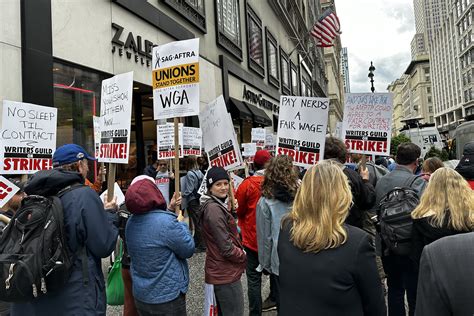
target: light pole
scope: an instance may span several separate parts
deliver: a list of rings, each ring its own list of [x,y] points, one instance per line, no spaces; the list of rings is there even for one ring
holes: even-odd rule
[[[374,73],[372,72],[374,72],[376,68],[373,65],[372,61],[371,60],[371,64],[369,68],[369,72],[368,77],[370,78],[371,86],[371,90],[373,94],[375,92],[374,81],[373,76],[374,78]]]

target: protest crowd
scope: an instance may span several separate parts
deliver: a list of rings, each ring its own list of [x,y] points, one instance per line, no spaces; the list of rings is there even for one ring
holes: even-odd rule
[[[16,316],[37,315],[106,315],[107,305],[123,305],[123,315],[175,315],[244,316],[247,296],[249,316],[259,315],[272,310],[282,316],[305,315],[387,315],[391,316],[474,315],[474,275],[472,268],[474,254],[474,140],[464,144],[463,156],[454,170],[435,158],[422,160],[420,147],[413,142],[402,142],[390,153],[390,124],[368,127],[353,119],[356,106],[362,104],[356,117],[373,116],[370,107],[391,104],[387,94],[368,94],[367,98],[348,98],[342,130],[337,136],[327,130],[328,98],[282,96],[275,144],[266,144],[265,130],[252,131],[253,142],[239,145],[222,95],[199,110],[199,77],[190,72],[185,85],[161,77],[160,70],[199,62],[198,38],[152,48],[161,56],[180,45],[194,52],[177,56],[183,60],[167,64],[165,59],[154,66],[154,102],[160,102],[159,94],[168,89],[187,93],[186,104],[155,107],[155,118],[175,120],[158,126],[157,143],[148,165],[123,192],[115,181],[116,165],[129,163],[131,104],[110,94],[132,90],[133,73],[119,75],[103,81],[103,93],[95,153],[90,153],[78,144],[65,144],[57,148],[53,136],[40,155],[22,156],[18,159],[38,159],[43,161],[33,166],[28,161],[6,172],[2,165],[0,181],[1,222],[0,257],[0,314]],[[188,260],[197,253],[205,253],[202,290],[204,309],[196,313],[187,310],[187,296],[190,280]],[[198,115],[200,128],[182,126],[177,118]],[[102,269],[102,259],[110,256],[112,262],[106,278]],[[270,279],[270,295],[262,298],[262,285],[265,278]],[[391,108],[386,106],[387,112],[376,111],[381,123],[391,116]],[[12,113],[16,103],[3,102],[4,113]],[[12,151],[1,157],[3,164],[17,153]],[[54,108],[47,126],[58,117]],[[243,273],[247,281],[245,294],[242,282]]]

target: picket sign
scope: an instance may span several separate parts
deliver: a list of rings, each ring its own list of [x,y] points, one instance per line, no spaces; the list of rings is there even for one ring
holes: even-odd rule
[[[266,130],[263,128],[252,128],[251,131],[251,142],[256,144],[257,147],[263,147],[265,146],[266,136]]]
[[[392,117],[392,94],[388,93],[347,93],[345,99],[344,115],[342,127],[342,137],[350,153],[357,153],[371,155],[381,155],[388,156],[390,152],[390,141]]]
[[[183,117],[199,115],[199,49],[199,38],[173,42],[153,47],[152,58],[153,69],[152,74],[154,115],[155,119],[164,119],[173,118],[174,126],[174,140],[175,148],[174,169],[175,175],[179,178],[179,118]],[[180,181],[175,181],[175,192],[179,192]],[[176,213],[180,212],[180,206],[176,205]]]
[[[327,126],[329,103],[329,99],[324,98],[285,96],[281,96],[280,101],[280,111],[278,129],[276,155],[287,155],[293,158],[293,164],[297,166],[308,168],[320,161],[323,157]]]
[[[50,169],[53,167],[52,162],[52,157],[56,147],[57,123],[57,108],[26,103],[3,100],[0,115],[0,174],[16,174],[23,175],[36,173],[37,171]]]
[[[100,117],[94,116],[93,115],[93,120],[94,140],[94,156],[97,160],[99,158],[100,146],[101,139],[100,126]],[[102,176],[102,182],[105,182],[106,178],[106,174],[107,173],[103,172],[101,178]],[[99,166],[100,170],[104,170],[105,165],[102,161]],[[95,167],[94,170],[94,177],[98,176],[96,175],[97,171]]]
[[[131,127],[132,95],[133,91],[133,71],[128,73],[120,74],[102,81],[101,100],[101,105],[100,109],[101,113],[99,126],[100,132],[100,149],[98,155],[99,162],[104,163],[108,163],[107,174],[108,172],[107,195],[107,201],[111,202],[114,196],[114,186],[116,175],[116,164],[127,164],[129,160],[129,154]]]
[[[20,189],[20,188],[15,185],[11,182],[2,176],[0,176],[0,208],[4,206]]]

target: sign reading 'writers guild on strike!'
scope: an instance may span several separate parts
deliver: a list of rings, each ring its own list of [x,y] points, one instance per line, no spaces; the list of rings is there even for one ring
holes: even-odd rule
[[[127,164],[129,159],[130,128],[131,120],[132,99],[133,79],[133,72],[117,75],[109,79],[102,81],[102,86],[100,115],[100,148],[98,158],[100,162],[117,163]]]
[[[199,114],[199,39],[191,39],[189,40],[177,41],[162,45],[153,48],[152,59],[153,69],[152,78],[153,92],[154,114],[154,119],[164,119],[178,117],[194,116]]]
[[[342,132],[342,136],[348,149],[352,153],[383,155],[389,156],[390,152],[390,143],[392,112],[392,95],[389,93],[351,93],[346,94]]]
[[[157,139],[158,159],[170,159],[175,158],[175,148],[174,137],[175,139],[174,130],[174,126],[171,122],[170,124],[157,125]],[[179,132],[179,158],[183,158],[183,124],[179,123],[178,128],[179,126],[178,134]]]
[[[327,126],[329,103],[329,99],[325,98],[281,96],[280,103],[280,112],[278,125],[277,144],[276,151],[277,155],[287,155],[293,158],[294,165],[307,168],[315,164],[323,158],[324,149]]]
[[[202,138],[202,131],[200,128],[188,127],[183,127],[183,142],[184,156],[190,156],[192,155],[197,156],[201,156]]]
[[[199,113],[199,119],[204,141],[204,147],[208,155],[210,164],[212,166],[222,167],[227,170],[234,169],[242,165],[242,159],[240,150],[236,140],[236,136],[234,132],[232,120],[230,116],[227,112],[225,102],[221,95],[217,99],[209,103],[203,112]]]
[[[0,134],[0,173],[7,174],[32,174],[38,171],[52,168],[52,156],[56,148],[57,116],[57,108],[42,106],[32,104],[3,100],[2,115]]]

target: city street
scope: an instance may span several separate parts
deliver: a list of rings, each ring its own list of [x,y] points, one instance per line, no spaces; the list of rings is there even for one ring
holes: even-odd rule
[[[189,290],[186,297],[187,303],[187,312],[189,316],[198,316],[203,315],[204,289],[204,267],[205,253],[197,253],[188,261],[190,273],[190,283]],[[108,306],[107,315],[114,316],[122,315],[122,306]],[[247,285],[245,273],[242,277],[242,284],[244,289],[245,309],[245,315],[248,315]],[[262,295],[263,299],[265,299],[269,292],[269,281],[268,277],[264,277]],[[103,260],[104,275],[109,265],[109,259],[107,258]],[[278,314],[274,311],[270,312],[264,313],[265,316],[274,316]]]

